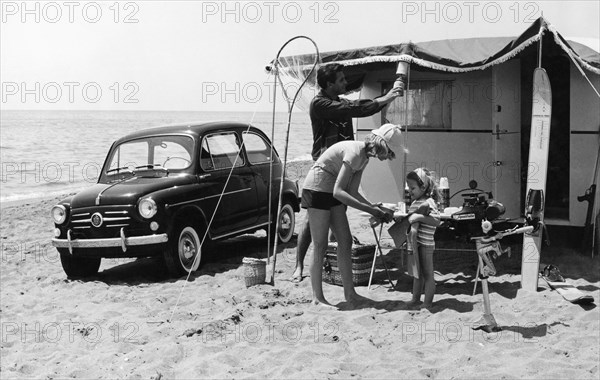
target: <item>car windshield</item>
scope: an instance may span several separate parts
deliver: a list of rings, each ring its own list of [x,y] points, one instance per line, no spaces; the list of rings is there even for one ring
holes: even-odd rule
[[[184,172],[190,168],[193,160],[194,141],[190,136],[172,135],[167,135],[163,136],[155,136],[127,141],[120,144],[113,149],[108,159],[109,165],[105,166],[105,170],[102,174],[103,179],[113,180],[127,176],[137,175],[143,172],[156,172],[152,175],[157,175],[174,171],[179,172]]]

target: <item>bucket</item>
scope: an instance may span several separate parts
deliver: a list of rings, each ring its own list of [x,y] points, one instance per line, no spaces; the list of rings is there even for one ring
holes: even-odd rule
[[[243,258],[243,264],[245,283],[246,287],[265,283],[266,271],[266,263],[264,260],[255,258]]]

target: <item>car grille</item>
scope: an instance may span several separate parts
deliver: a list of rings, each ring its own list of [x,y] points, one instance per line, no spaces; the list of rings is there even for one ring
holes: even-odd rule
[[[85,232],[96,229],[113,230],[119,231],[123,227],[128,228],[132,222],[131,213],[134,211],[132,206],[110,206],[105,208],[99,207],[73,210],[71,216],[70,224],[72,229],[79,232]],[[92,216],[98,213],[100,215],[102,220],[101,225],[95,227],[92,223]]]

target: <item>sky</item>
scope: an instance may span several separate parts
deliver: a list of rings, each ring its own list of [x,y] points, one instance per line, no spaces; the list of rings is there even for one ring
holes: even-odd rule
[[[600,52],[600,1],[272,1],[68,1],[1,1],[0,46],[0,78],[2,85],[1,109],[88,110],[238,111],[271,111],[273,86],[265,67],[286,41],[300,34],[312,38],[321,52],[380,45],[454,38],[517,36],[542,14],[563,36],[586,42]],[[314,53],[314,46],[305,40],[297,40],[286,47],[282,55]],[[285,103],[278,101],[277,111],[285,111]]]

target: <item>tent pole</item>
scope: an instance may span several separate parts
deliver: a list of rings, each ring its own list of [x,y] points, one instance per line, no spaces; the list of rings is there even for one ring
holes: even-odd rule
[[[406,186],[405,184],[407,172],[407,159],[408,139],[408,120],[409,104],[408,97],[410,85],[410,63],[407,69],[407,80],[404,97],[405,97],[405,106],[404,121],[405,131],[404,144],[405,148],[403,154],[402,184],[404,185],[401,191],[402,196],[404,202],[406,202],[405,193]],[[407,207],[408,210],[408,204]]]
[[[542,60],[542,45],[543,35],[542,35],[538,43],[539,44],[538,55],[538,68],[541,68]]]

